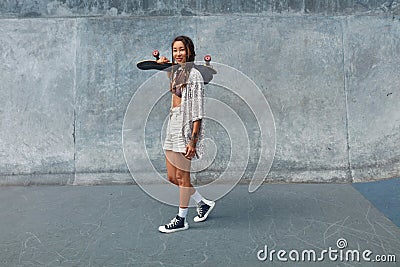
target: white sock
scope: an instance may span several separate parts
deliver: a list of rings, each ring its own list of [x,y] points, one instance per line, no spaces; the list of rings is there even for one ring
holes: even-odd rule
[[[179,206],[179,209],[178,216],[184,218],[186,218],[188,212],[188,208],[180,208]]]
[[[200,193],[196,190],[194,194],[191,195],[191,197],[196,203],[200,203],[202,201],[204,202],[205,199],[202,197]]]

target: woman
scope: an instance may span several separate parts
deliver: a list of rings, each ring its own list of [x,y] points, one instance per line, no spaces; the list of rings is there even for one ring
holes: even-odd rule
[[[199,71],[194,67],[195,51],[193,42],[188,36],[177,36],[171,44],[172,49],[173,63],[172,71],[169,75],[170,81],[170,90],[172,94],[172,100],[166,136],[163,148],[166,153],[166,164],[168,177],[169,181],[179,186],[180,204],[178,214],[167,224],[159,227],[159,232],[168,233],[189,229],[189,226],[186,219],[190,197],[197,203],[197,215],[194,219],[194,222],[201,222],[206,220],[209,214],[215,205],[215,202],[203,198],[192,185],[190,181],[190,172],[191,158],[203,155],[203,147],[199,140],[203,139],[204,125],[202,119],[204,115],[203,111],[204,81]],[[170,61],[165,57],[160,57],[157,63],[166,63]]]

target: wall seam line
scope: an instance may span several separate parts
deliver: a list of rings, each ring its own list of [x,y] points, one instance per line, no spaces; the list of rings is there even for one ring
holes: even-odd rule
[[[347,29],[348,17],[346,16],[342,22],[342,41],[343,63],[343,82],[345,101],[346,121],[345,119],[346,135],[346,139],[347,161],[347,169],[349,179],[350,177],[350,182],[354,184],[354,179],[352,173],[351,159],[350,148],[350,142],[349,121],[349,115],[348,98],[347,77],[347,63],[348,63],[346,59],[347,53],[346,55],[345,40],[345,30]]]
[[[74,154],[73,159],[74,163],[73,176],[73,180],[72,184],[75,184],[76,180],[76,100],[77,80],[77,57],[78,51],[77,53],[78,47],[78,36],[77,38],[78,32],[78,18],[75,18],[75,27],[74,31],[75,39],[75,48],[74,69],[74,76],[73,97],[73,130]]]

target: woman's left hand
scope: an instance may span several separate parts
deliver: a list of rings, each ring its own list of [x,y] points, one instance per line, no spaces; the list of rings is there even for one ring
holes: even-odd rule
[[[189,143],[186,147],[186,152],[185,157],[189,159],[192,159],[196,154],[196,148],[192,146]]]

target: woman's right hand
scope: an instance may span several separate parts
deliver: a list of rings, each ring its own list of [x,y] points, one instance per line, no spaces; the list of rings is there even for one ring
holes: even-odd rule
[[[160,64],[168,63],[169,61],[166,57],[162,56],[156,61],[156,62]]]

